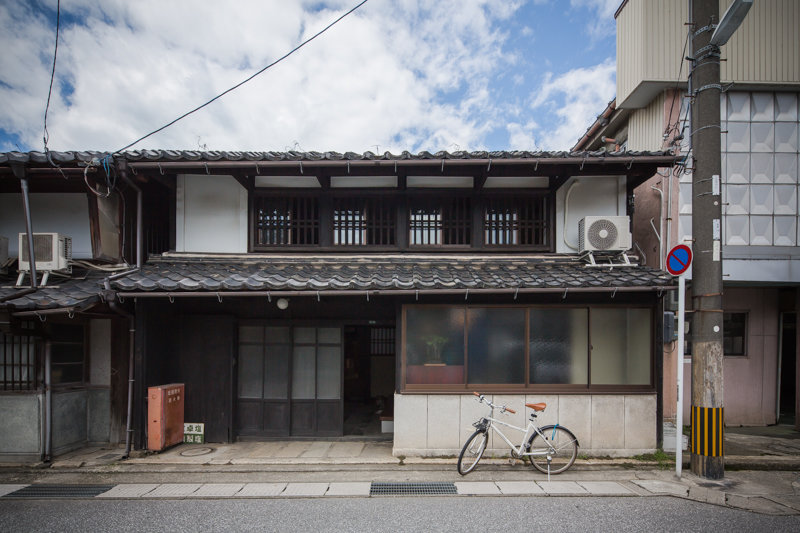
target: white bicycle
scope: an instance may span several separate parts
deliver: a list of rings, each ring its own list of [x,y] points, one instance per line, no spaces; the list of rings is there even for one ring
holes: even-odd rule
[[[497,406],[480,393],[474,392],[479,402],[487,404],[490,408],[489,417],[483,417],[473,424],[477,429],[465,443],[458,458],[457,468],[460,475],[466,475],[476,467],[486,449],[489,432],[493,431],[505,441],[511,449],[511,456],[516,459],[528,459],[537,470],[548,474],[556,474],[566,471],[574,462],[577,456],[579,444],[573,432],[558,424],[539,427],[535,422],[538,414],[545,410],[546,403],[524,404],[532,410],[526,428],[515,426],[494,417],[494,410],[499,408],[500,414],[517,412],[503,405]],[[519,446],[515,446],[503,432],[499,429],[498,425],[507,427],[523,433],[522,439]]]

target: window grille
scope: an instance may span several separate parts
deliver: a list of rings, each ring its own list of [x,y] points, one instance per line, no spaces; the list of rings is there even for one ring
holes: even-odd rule
[[[455,197],[446,199],[434,198],[419,198],[412,200],[409,212],[409,244],[413,246],[436,245],[469,245],[471,241],[471,205],[469,197]]]
[[[2,364],[0,371],[2,390],[6,391],[21,390],[35,390],[38,384],[36,377],[36,347],[35,338],[30,335],[16,335],[0,332],[0,360]]]
[[[390,199],[377,197],[371,198],[338,198],[334,199],[333,241],[334,245],[395,245],[396,214],[394,202]]]
[[[311,197],[279,198],[264,198],[256,199],[256,231],[255,246],[297,245],[319,245],[319,208],[317,198]]]
[[[370,333],[370,355],[395,355],[395,327],[372,327]]]
[[[509,197],[503,198],[488,198],[484,214],[484,222],[485,244],[491,246],[506,246],[510,245],[533,246],[549,247],[548,236],[548,209],[545,195],[536,197],[516,198]]]

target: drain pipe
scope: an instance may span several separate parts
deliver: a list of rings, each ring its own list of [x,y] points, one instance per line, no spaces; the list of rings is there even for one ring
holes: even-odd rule
[[[660,222],[658,231],[656,231],[652,217],[650,222],[654,232],[656,233],[659,245],[659,269],[664,270],[663,243],[663,230],[664,198],[663,191],[659,188],[655,186],[651,186],[651,189],[658,193],[660,198],[660,205],[659,218]],[[662,185],[664,182],[662,179]]]
[[[104,287],[108,296],[106,299],[110,308],[116,313],[128,319],[129,327],[129,347],[128,370],[127,410],[126,431],[126,441],[125,452],[123,458],[127,459],[130,454],[132,443],[132,437],[133,429],[132,425],[133,405],[133,392],[135,380],[134,362],[135,358],[135,316],[117,303],[117,296],[112,291],[110,284],[111,280],[122,277],[131,273],[138,271],[139,268],[120,273],[107,277],[104,281]]]
[[[30,285],[32,289],[37,289],[37,278],[35,256],[35,251],[33,242],[32,221],[29,197],[29,189],[25,166],[20,163],[11,162],[11,167],[14,174],[20,181],[23,200],[23,204],[26,220],[26,230],[29,253],[30,273],[31,280]],[[19,250],[19,256],[22,257],[22,250]]]
[[[43,462],[51,462],[52,446],[52,408],[51,385],[51,340],[45,341],[45,372],[44,377],[45,399],[45,426],[44,453]]]

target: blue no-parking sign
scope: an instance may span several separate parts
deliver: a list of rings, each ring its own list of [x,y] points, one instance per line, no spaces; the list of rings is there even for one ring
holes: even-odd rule
[[[687,270],[691,264],[692,258],[692,253],[690,248],[685,245],[681,244],[672,248],[667,256],[666,267],[669,273],[676,276],[679,276]]]

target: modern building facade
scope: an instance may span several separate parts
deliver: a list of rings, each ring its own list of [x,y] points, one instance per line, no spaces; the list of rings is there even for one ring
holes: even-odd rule
[[[728,425],[766,425],[793,418],[798,409],[797,314],[800,309],[800,244],[798,230],[798,107],[800,100],[800,4],[790,0],[756,1],[739,29],[722,49],[721,80],[724,90],[720,101],[723,214],[721,231],[723,243],[724,368],[725,418]],[[692,89],[689,75],[691,51],[688,1],[624,1],[617,12],[617,95],[574,149],[594,149],[619,146],[629,150],[670,149],[683,158],[691,155],[692,128],[687,109]],[[672,169],[663,169],[635,190],[634,241],[645,252],[647,265],[663,267],[664,255],[677,243],[691,244],[692,191],[691,158]],[[689,320],[686,345],[684,419],[688,419],[691,367],[691,324]],[[676,350],[674,344],[666,344],[664,356],[665,384],[675,383]],[[674,386],[664,385],[664,417],[674,417],[676,401]],[[731,1],[721,0],[719,8],[721,16]],[[686,307],[691,310],[691,290]]]

